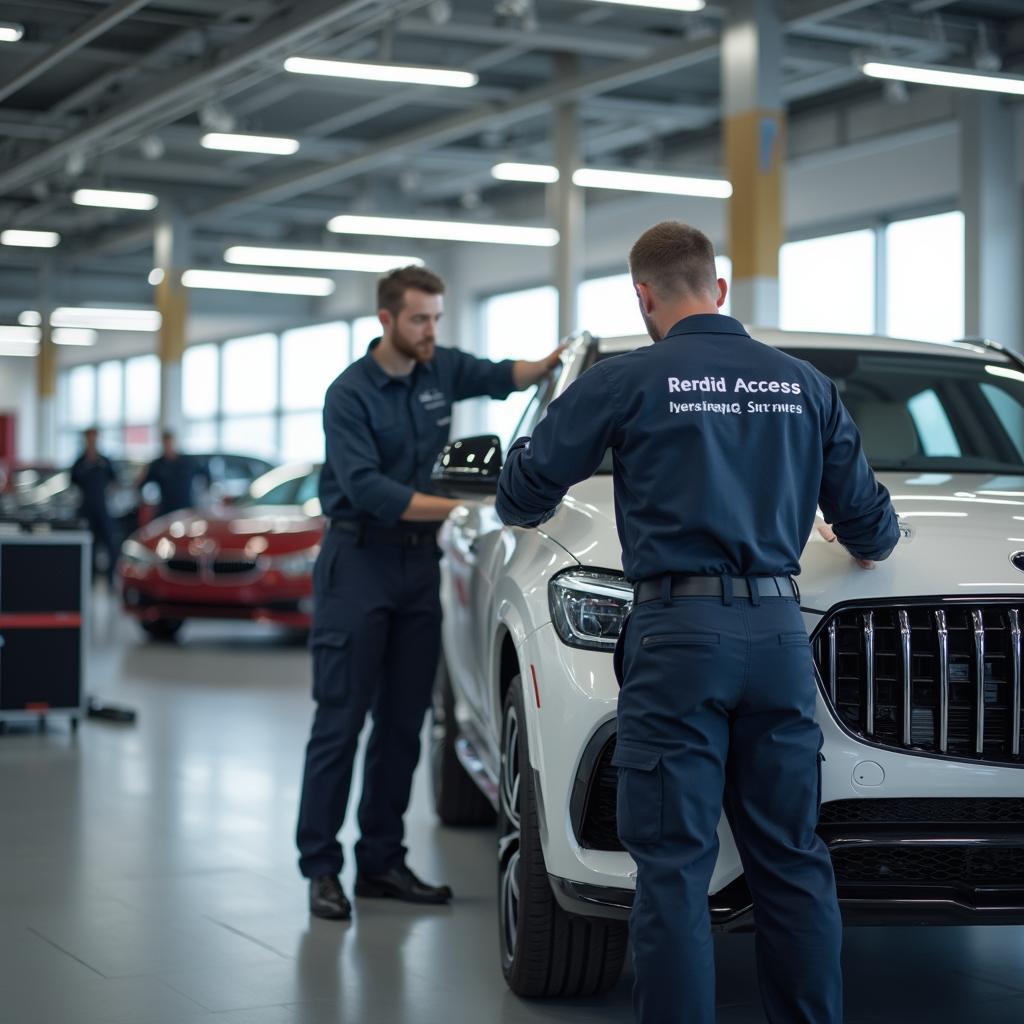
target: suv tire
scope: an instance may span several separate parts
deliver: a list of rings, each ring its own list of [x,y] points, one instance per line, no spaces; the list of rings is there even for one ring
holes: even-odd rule
[[[456,754],[457,729],[455,724],[454,697],[446,665],[442,657],[437,674],[432,705],[431,770],[435,808],[441,823],[451,826],[493,825],[496,811],[463,767]]]
[[[502,724],[501,774],[499,784],[498,863],[499,937],[504,978],[514,993],[527,997],[571,997],[595,995],[611,988],[619,978],[626,953],[628,929],[625,923],[569,914],[554,900],[541,847],[534,777],[530,765],[521,677],[517,675],[511,682],[505,702]]]

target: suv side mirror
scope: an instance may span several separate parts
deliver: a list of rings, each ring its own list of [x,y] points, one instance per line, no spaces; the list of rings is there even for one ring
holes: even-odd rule
[[[431,476],[436,492],[443,496],[453,498],[474,498],[495,494],[502,465],[501,441],[494,435],[480,435],[454,441],[445,446],[434,465]]]

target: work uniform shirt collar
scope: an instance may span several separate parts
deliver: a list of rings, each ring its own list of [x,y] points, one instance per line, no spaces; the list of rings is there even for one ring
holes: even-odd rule
[[[739,335],[745,337],[750,336],[740,321],[730,316],[718,313],[711,314],[697,314],[686,317],[675,324],[665,335],[665,339],[677,336],[693,334],[718,334]]]
[[[370,342],[365,358],[365,369],[370,379],[378,389],[383,389],[390,383],[408,386],[419,380],[425,374],[433,375],[434,371],[433,362],[422,364],[417,362],[409,374],[404,376],[391,376],[383,369],[372,354],[382,339],[377,338]]]

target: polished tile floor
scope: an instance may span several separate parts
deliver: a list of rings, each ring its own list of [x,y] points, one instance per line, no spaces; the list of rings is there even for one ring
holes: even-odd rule
[[[421,769],[407,823],[413,863],[427,878],[452,882],[458,898],[451,908],[421,910],[384,902],[360,903],[351,925],[311,920],[305,910],[305,889],[295,870],[292,836],[304,740],[311,712],[306,651],[262,626],[188,625],[177,647],[151,645],[100,599],[93,624],[90,692],[138,709],[134,727],[88,720],[74,739],[59,720],[44,734],[23,728],[0,734],[0,1023],[5,1024],[460,1024],[630,1021],[630,977],[601,1000],[526,1003],[507,993],[497,965],[492,836],[486,831],[442,831],[431,815],[426,775]],[[1024,1020],[1024,928],[848,930],[846,940],[847,1024],[1013,1024]],[[760,1023],[751,936],[718,936],[720,1024]]]

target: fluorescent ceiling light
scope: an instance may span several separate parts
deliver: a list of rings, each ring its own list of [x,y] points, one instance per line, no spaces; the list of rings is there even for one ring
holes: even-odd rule
[[[155,287],[161,284],[165,277],[165,271],[161,268],[153,268],[149,273],[147,279],[149,284]]]
[[[72,196],[73,202],[78,205],[120,209],[143,210],[151,210],[157,206],[158,200],[155,194],[114,190],[86,189],[77,189]]]
[[[51,248],[58,245],[61,237],[59,233],[50,231],[28,230],[9,229],[0,232],[0,244],[12,246]]]
[[[475,86],[479,76],[470,72],[430,67],[316,59],[297,57],[290,57],[284,63],[285,70],[294,73],[389,82],[463,88]]]
[[[19,325],[37,327],[41,325],[42,321],[40,312],[32,310],[26,310],[21,313],[18,318]]]
[[[335,287],[334,282],[327,278],[190,269],[182,274],[182,284],[186,287],[219,290],[231,290],[294,295],[323,296],[331,294]]]
[[[503,162],[492,166],[491,175],[497,180],[542,183],[556,183],[559,179],[559,171],[557,167],[550,165],[510,162]]]
[[[706,0],[591,0],[595,2],[618,5],[688,13],[696,12],[704,9]]]
[[[0,22],[0,42],[7,42],[11,43],[20,41],[24,35],[24,28],[21,24],[9,22]]]
[[[1024,95],[1024,77],[980,72],[964,69],[947,68],[929,65],[909,64],[896,64],[868,61],[861,66],[865,75],[876,78],[902,81],[917,84],[933,85],[1020,95]]]
[[[374,235],[431,239],[549,247],[557,245],[559,237],[557,230],[548,228],[535,228],[506,225],[347,215],[339,215],[328,222],[327,229],[337,233]]]
[[[19,326],[0,326],[0,342],[28,345],[39,342],[41,334],[39,327]]]
[[[199,140],[202,146],[209,149],[272,155],[290,155],[296,153],[300,146],[299,141],[294,138],[222,133],[207,133]]]
[[[732,195],[732,187],[728,180],[701,178],[673,175],[590,168],[582,168],[573,173],[573,183],[582,187],[681,195],[724,199]]]
[[[139,309],[84,307],[61,307],[54,310],[50,318],[51,325],[56,328],[71,328],[101,330],[113,330],[143,332],[153,332],[159,330],[162,322],[161,314],[157,310]]]
[[[224,261],[231,264],[309,269],[382,273],[405,266],[423,264],[423,260],[413,256],[367,254],[361,253],[246,246],[234,246],[225,250]]]
[[[52,333],[52,342],[57,345],[78,346],[90,346],[96,343],[98,335],[96,329],[86,328],[55,328]]]

